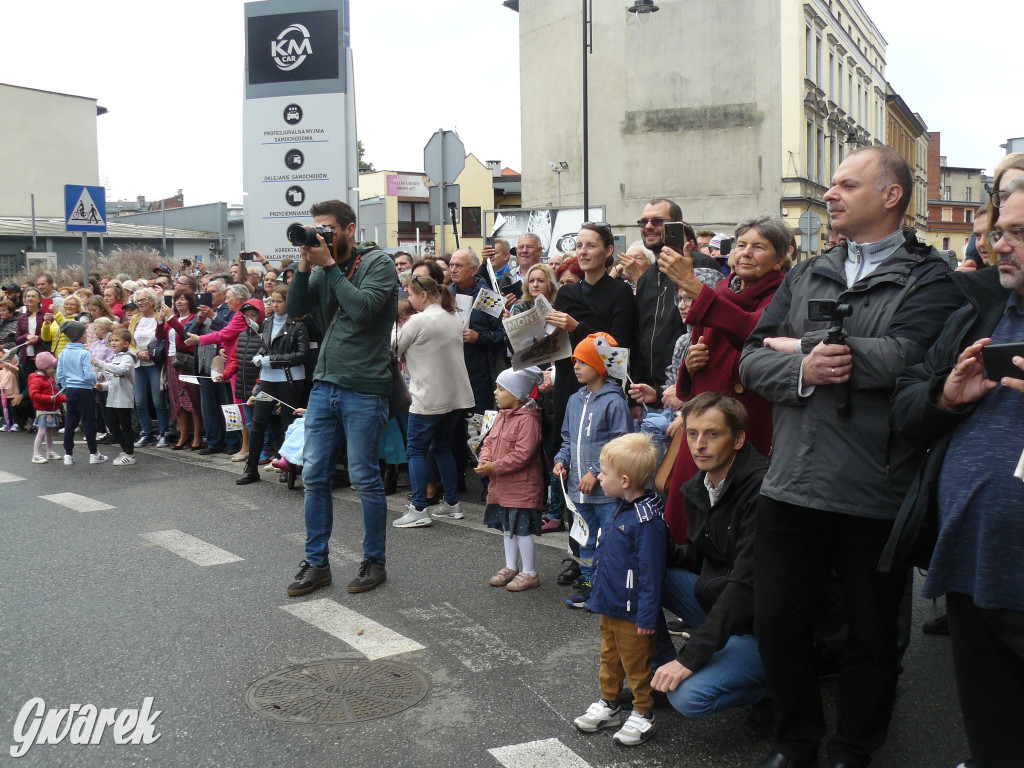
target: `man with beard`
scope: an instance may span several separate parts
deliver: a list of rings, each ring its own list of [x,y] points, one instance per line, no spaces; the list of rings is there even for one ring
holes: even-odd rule
[[[924,362],[905,371],[898,382],[892,409],[893,425],[900,433],[930,449],[919,487],[910,489],[890,544],[895,554],[894,571],[899,570],[922,521],[938,519],[938,535],[929,562],[927,547],[913,561],[928,564],[924,597],[945,595],[959,701],[974,764],[982,768],[1019,766],[1024,745],[1020,724],[1024,719],[1024,561],[1020,555],[1024,548],[1024,485],[1019,462],[1024,448],[1024,380],[1010,377],[994,380],[982,356],[986,346],[1024,341],[1024,175],[1011,181],[988,244],[998,257],[997,267],[955,276],[968,303],[951,316]],[[1009,356],[1013,367],[1024,370],[1020,354]]]
[[[660,399],[665,383],[665,372],[670,362],[675,343],[685,328],[673,298],[677,289],[675,283],[657,269],[647,269],[638,280],[636,290],[636,306],[638,326],[636,341],[630,353],[630,376],[635,383],[644,383],[652,386]],[[646,205],[638,222],[644,245],[658,257],[664,244],[664,226],[666,222],[682,222],[681,208],[671,200],[658,198],[652,200]],[[691,251],[694,267],[707,267],[720,272],[718,264],[711,258],[695,250]],[[696,242],[696,234],[686,224],[686,239]],[[642,419],[642,406],[633,406],[633,418]]]
[[[346,440],[349,477],[362,502],[364,558],[356,578],[348,584],[348,592],[370,591],[386,580],[385,547],[387,505],[378,460],[392,385],[389,338],[397,315],[397,275],[393,260],[374,243],[355,244],[356,216],[350,206],[340,200],[327,200],[310,207],[316,226],[333,230],[331,246],[317,233],[318,246],[302,246],[298,269],[292,281],[287,298],[288,315],[300,318],[318,307],[325,328],[305,418],[305,446],[303,470],[306,553],[293,583],[286,589],[289,596],[303,595],[331,583],[328,546],[333,524],[332,478],[342,439]]]

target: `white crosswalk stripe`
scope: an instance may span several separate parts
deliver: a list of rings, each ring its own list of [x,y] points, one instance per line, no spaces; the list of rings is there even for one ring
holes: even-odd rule
[[[382,658],[423,649],[423,645],[331,600],[326,598],[279,606],[285,611],[340,639],[370,660]]]
[[[197,538],[178,530],[169,530],[140,534],[141,537],[158,545],[183,558],[203,567],[224,564],[244,560],[242,558]]]
[[[414,621],[437,642],[444,645],[471,672],[481,673],[491,669],[532,663],[530,659],[521,653],[510,643],[502,639],[451,603],[446,602],[441,604],[430,604],[400,611],[404,616]]]
[[[488,751],[504,768],[591,768],[590,764],[555,738],[551,738],[502,747],[489,749]]]
[[[114,509],[116,508],[110,505],[78,494],[68,492],[53,494],[38,497],[66,507],[78,512],[90,512]]]
[[[15,475],[11,473],[0,471],[0,483],[7,483],[21,481],[25,480],[25,478],[20,476]]]

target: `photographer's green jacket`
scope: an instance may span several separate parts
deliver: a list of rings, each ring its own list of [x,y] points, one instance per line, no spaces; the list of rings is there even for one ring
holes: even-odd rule
[[[353,257],[360,260],[350,280],[346,275],[351,263],[347,263],[344,269],[334,264],[327,268],[315,267],[309,272],[296,271],[289,287],[287,306],[289,317],[303,317],[315,306],[319,306],[324,326],[324,336],[313,378],[361,393],[387,395],[391,393],[390,352],[390,335],[397,318],[397,273],[392,259],[373,242],[362,242],[355,248]]]

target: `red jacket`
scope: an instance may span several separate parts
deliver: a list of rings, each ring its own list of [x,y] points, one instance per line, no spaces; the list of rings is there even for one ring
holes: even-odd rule
[[[492,461],[493,475],[488,489],[487,503],[512,508],[542,509],[544,489],[542,463],[540,454],[541,430],[540,409],[532,401],[516,409],[501,409],[483,442],[480,455],[481,461]]]
[[[58,394],[58,388],[55,380],[39,371],[29,374],[28,381],[29,395],[34,407],[38,411],[50,411],[57,410],[57,406],[66,401],[66,395]]]
[[[694,344],[703,336],[709,355],[709,363],[691,377],[683,361],[676,384],[677,397],[684,402],[707,391],[726,393],[741,402],[748,412],[747,440],[764,456],[769,456],[772,442],[772,407],[770,402],[741,384],[738,372],[738,364],[745,341],[772,300],[784,277],[780,271],[772,271],[736,295],[728,288],[729,279],[722,280],[715,289],[704,287],[691,306],[687,322],[693,325],[691,339]],[[698,472],[684,439],[675,463],[666,506],[666,519],[672,540],[678,544],[685,544],[687,525],[682,485]]]

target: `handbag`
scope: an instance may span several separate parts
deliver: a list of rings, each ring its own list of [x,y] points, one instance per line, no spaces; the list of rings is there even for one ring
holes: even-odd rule
[[[657,490],[667,496],[669,492],[669,485],[671,481],[674,466],[680,450],[685,434],[685,429],[681,428],[674,435],[668,448],[656,473],[654,483]]]
[[[159,339],[153,339],[147,346],[150,356],[150,360],[155,366],[162,367],[165,365],[167,358],[167,342]]]
[[[389,403],[389,418],[394,418],[401,413],[408,411],[411,404],[411,398],[400,367],[397,355],[392,351],[390,358],[389,367],[392,379]]]
[[[186,352],[176,351],[171,364],[174,368],[180,371],[185,371],[190,373],[194,371],[194,355]]]

